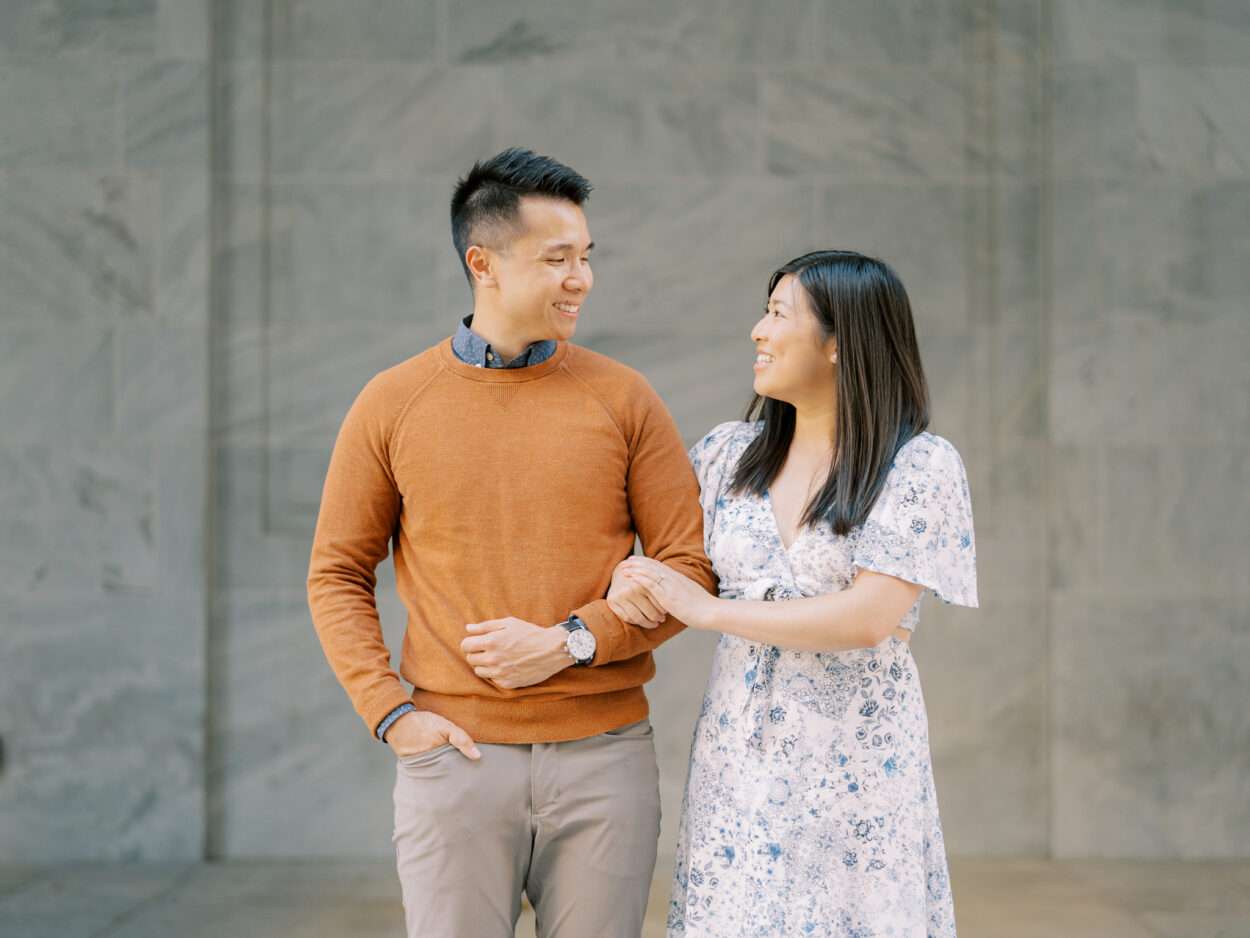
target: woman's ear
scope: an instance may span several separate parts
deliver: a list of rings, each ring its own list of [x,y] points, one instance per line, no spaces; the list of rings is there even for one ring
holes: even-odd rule
[[[838,361],[838,355],[837,342],[836,338],[831,337],[824,343],[824,350],[831,363],[836,365]]]

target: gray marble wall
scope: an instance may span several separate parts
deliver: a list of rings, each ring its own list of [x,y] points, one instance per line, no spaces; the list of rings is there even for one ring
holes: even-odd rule
[[[350,400],[370,375],[448,335],[469,298],[445,229],[450,186],[473,160],[515,143],[551,153],[591,177],[597,284],[578,340],[641,368],[666,398],[688,440],[742,411],[751,387],[749,332],[774,265],[814,246],[856,247],[891,260],[911,291],[935,402],[935,429],[959,446],[969,470],[977,519],[982,610],[927,606],[915,644],[929,706],[939,794],[950,849],[961,855],[1250,856],[1250,500],[1244,496],[1250,441],[1250,9],[1224,0],[949,0],[868,4],[855,0],[528,3],[295,0],[7,3],[0,10],[0,457],[9,468],[0,491],[0,858],[389,855],[391,758],[365,731],[328,669],[308,619],[302,586],[320,486],[334,432]],[[662,649],[653,697],[670,851],[691,730],[711,643],[688,635]],[[380,607],[393,648],[404,627],[389,565],[381,571]]]
[[[196,857],[205,849],[206,481],[209,475],[208,280],[208,45],[204,5],[198,0],[56,4],[8,0],[0,5],[0,740],[0,861]]]

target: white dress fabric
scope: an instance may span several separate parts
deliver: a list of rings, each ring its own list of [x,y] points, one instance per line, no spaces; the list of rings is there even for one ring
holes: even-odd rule
[[[831,938],[951,938],[956,934],[945,850],[932,774],[925,704],[909,644],[892,637],[874,648],[834,653],[798,652],[722,634],[694,733],[668,920],[669,938],[745,938],[749,936],[824,936]],[[705,549],[720,580],[721,597],[784,600],[845,590],[861,568],[889,574],[926,587],[946,602],[976,607],[975,547],[970,499],[963,463],[953,445],[939,436],[923,432],[901,447],[867,521],[841,537],[826,523],[803,529],[788,550],[783,546],[769,497],[728,493],[737,460],[763,424],[731,422],[716,427],[690,449],[704,509]],[[901,625],[916,626],[919,599]]]

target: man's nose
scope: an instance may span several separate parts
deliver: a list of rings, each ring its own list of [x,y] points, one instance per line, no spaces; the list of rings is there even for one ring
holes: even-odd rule
[[[593,283],[593,275],[588,268],[586,269],[573,272],[566,279],[565,286],[570,292],[581,293],[588,292]]]

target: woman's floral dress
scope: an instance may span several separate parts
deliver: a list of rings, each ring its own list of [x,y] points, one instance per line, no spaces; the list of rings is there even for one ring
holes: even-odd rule
[[[835,653],[798,652],[722,634],[694,733],[667,930],[670,937],[833,936],[840,938],[945,938],[956,934],[944,844],[931,767],[925,704],[909,644],[892,637],[874,648]],[[804,527],[788,550],[783,546],[769,498],[728,493],[736,462],[763,424],[732,422],[715,427],[689,453],[701,485],[706,550],[720,579],[720,596],[754,600],[812,596],[848,588],[859,569],[878,571],[924,586],[947,602],[976,607],[975,545],[969,492],[962,460],[950,442],[926,431],[901,447],[867,521],[843,537],[828,526]],[[914,629],[920,600],[900,623]]]

